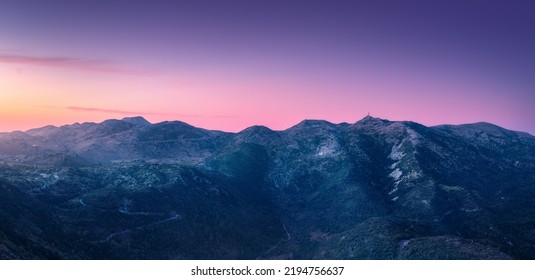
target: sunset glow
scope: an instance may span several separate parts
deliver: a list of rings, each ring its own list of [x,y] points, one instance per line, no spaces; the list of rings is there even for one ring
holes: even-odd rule
[[[50,124],[57,125],[142,115],[149,121],[180,120],[199,127],[229,131],[239,131],[251,125],[265,125],[273,129],[286,129],[304,119],[323,119],[336,123],[357,121],[368,113],[381,118],[416,121],[427,125],[468,123],[486,121],[511,129],[535,133],[535,85],[533,77],[535,73],[535,20],[532,15],[533,4],[499,1],[450,1],[432,4],[427,1],[413,1],[406,5],[394,3],[380,5],[375,1],[337,2],[315,1],[88,1],[83,5],[74,1],[1,1],[0,14],[0,131],[25,130]]]

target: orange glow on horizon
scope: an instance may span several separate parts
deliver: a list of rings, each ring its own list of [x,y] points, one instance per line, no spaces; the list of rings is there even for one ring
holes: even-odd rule
[[[428,84],[419,81],[384,84],[382,80],[364,77],[347,85],[332,84],[319,81],[309,82],[293,82],[287,79],[279,80],[269,78],[244,80],[240,77],[230,75],[200,74],[175,73],[167,75],[138,77],[115,75],[111,76],[107,73],[90,73],[26,66],[21,70],[15,65],[0,64],[0,131],[24,130],[49,125],[57,126],[79,122],[99,122],[109,119],[120,119],[124,117],[141,115],[153,123],[169,120],[180,120],[201,128],[237,132],[253,125],[264,125],[275,130],[282,130],[290,127],[305,119],[323,119],[335,123],[345,122],[352,123],[362,118],[369,112],[374,116],[394,120],[412,120],[427,125],[488,121],[513,129],[514,119],[504,118],[517,108],[503,94],[492,88],[465,88],[461,86]],[[502,98],[493,101],[496,106],[481,107],[478,97],[465,96],[466,91],[472,93],[479,90]],[[176,76],[181,76],[186,82],[177,82]],[[481,120],[482,113],[490,118]],[[474,113],[473,108],[480,106],[479,111]]]

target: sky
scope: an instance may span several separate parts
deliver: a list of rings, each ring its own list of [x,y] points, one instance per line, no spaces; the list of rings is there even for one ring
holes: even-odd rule
[[[393,120],[411,120],[427,125],[491,122],[509,129],[535,133],[535,1],[455,0],[388,1],[244,0],[139,1],[135,0],[78,1],[66,0],[0,0],[0,131],[24,130],[51,124],[57,125],[141,115],[150,121],[180,120],[202,128],[230,131],[239,131],[252,125],[264,125],[277,130],[285,129],[305,119],[324,119],[334,123],[358,121],[367,115]]]

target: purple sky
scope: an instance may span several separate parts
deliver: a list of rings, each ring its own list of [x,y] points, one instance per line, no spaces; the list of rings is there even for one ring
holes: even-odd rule
[[[142,114],[152,121],[178,119],[206,128],[237,131],[254,124],[266,125],[275,129],[284,129],[304,119],[324,119],[334,122],[355,122],[370,112],[374,116],[396,120],[413,120],[427,125],[487,121],[512,129],[535,133],[535,1],[433,1],[274,1],[141,1],[1,0],[0,5],[0,131],[79,121],[93,121]]]

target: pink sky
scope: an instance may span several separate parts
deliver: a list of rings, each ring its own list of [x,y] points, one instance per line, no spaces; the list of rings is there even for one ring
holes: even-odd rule
[[[314,80],[311,76],[302,75],[295,79],[280,77],[249,77],[231,73],[220,75],[213,72],[178,75],[174,73],[142,74],[125,71],[104,71],[71,65],[56,67],[39,63],[16,62],[0,64],[0,131],[25,130],[50,124],[59,125],[88,121],[99,122],[106,119],[140,115],[152,122],[168,120],[180,120],[199,127],[229,131],[239,131],[251,125],[264,125],[277,130],[286,129],[304,119],[323,119],[336,123],[357,121],[369,112],[374,116],[395,120],[412,120],[428,125],[447,123],[465,123],[481,121],[493,122],[511,129],[523,129],[522,124],[512,117],[522,104],[511,102],[499,88],[493,88],[483,85],[449,85],[444,81],[434,81],[430,84],[423,81],[408,81],[402,76],[379,79],[364,75],[347,81]],[[476,91],[485,91],[486,96],[496,96],[483,107]]]
[[[126,6],[120,1],[92,1],[86,5],[60,0],[53,2],[30,0],[2,2],[0,32],[0,131],[25,130],[50,124],[59,125],[140,115],[152,122],[180,120],[202,128],[230,131],[239,131],[251,125],[264,125],[277,130],[285,129],[305,119],[324,119],[333,123],[358,121],[370,112],[373,116],[394,120],[411,120],[427,125],[489,122],[511,129],[535,133],[535,85],[533,79],[535,61],[534,20],[529,4],[506,5],[491,1],[482,6],[464,1],[413,1],[401,4],[379,5],[374,1],[349,1],[330,6],[321,1],[212,1],[208,6],[202,1],[135,1]]]

